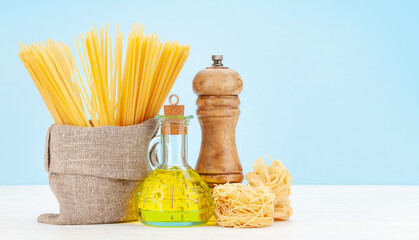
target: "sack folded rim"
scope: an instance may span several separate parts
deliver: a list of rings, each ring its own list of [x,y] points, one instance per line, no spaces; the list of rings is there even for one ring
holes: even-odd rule
[[[83,127],[64,124],[53,124],[49,127],[46,138],[44,162],[46,171],[50,173],[57,173],[74,174],[127,180],[142,180],[152,171],[147,159],[148,149],[148,144],[158,131],[158,122],[155,118],[144,121],[143,123],[127,126],[115,126],[111,125],[96,127]],[[77,150],[77,143],[73,144],[67,144],[75,151],[87,151],[91,148],[97,148],[98,155],[103,154],[107,151],[117,156],[115,161],[112,159],[104,160],[99,157],[90,157],[85,159],[66,157],[64,159],[57,157],[58,153],[55,151],[62,149],[69,150],[63,144],[57,143],[56,138],[57,134],[62,138],[66,139],[68,133],[74,133],[74,135],[70,134],[69,138],[73,138],[77,135],[88,136],[93,139],[96,135],[101,136],[110,134],[109,139],[103,138],[97,138],[99,143],[92,143],[81,140]],[[115,153],[107,148],[112,140],[112,139],[123,142],[118,145],[118,149],[122,154]],[[123,144],[124,140],[129,142],[128,147]],[[84,147],[80,148],[81,143]],[[55,150],[54,154],[50,153]]]

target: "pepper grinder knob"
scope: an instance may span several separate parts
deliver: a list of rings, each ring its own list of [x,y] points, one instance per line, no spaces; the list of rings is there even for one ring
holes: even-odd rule
[[[214,61],[212,65],[213,66],[223,66],[222,62],[223,58],[223,55],[212,55],[212,60]]]

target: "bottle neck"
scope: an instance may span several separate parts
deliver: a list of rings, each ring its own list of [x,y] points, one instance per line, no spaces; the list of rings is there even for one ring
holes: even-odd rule
[[[176,135],[168,135],[162,134],[161,141],[161,151],[162,163],[157,168],[167,170],[186,170],[192,168],[187,164],[188,152],[188,148],[187,150],[188,142],[188,134]]]

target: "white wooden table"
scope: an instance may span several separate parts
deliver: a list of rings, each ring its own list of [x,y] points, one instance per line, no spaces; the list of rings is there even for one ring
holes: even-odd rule
[[[137,222],[117,224],[77,226],[56,226],[37,223],[36,219],[41,213],[58,212],[58,204],[48,186],[0,186],[0,240],[17,239],[26,239],[31,240],[42,239],[125,239],[145,240],[168,239],[192,239],[197,240],[206,239],[219,240],[250,239],[263,240],[276,239],[280,240],[293,239],[332,239],[337,240],[354,239],[412,239],[419,240],[419,186],[316,186],[298,185],[293,187],[291,200],[295,215],[288,222],[276,222],[269,227],[256,229],[235,229],[216,226],[204,226],[185,228],[162,228],[145,226]]]

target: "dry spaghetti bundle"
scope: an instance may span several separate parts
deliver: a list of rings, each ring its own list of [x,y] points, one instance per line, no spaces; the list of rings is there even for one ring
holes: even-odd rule
[[[273,217],[275,201],[275,196],[269,188],[262,185],[254,187],[248,185],[238,184],[228,184],[218,185],[213,189],[215,219],[218,225],[225,227],[245,228],[248,227],[261,227],[270,225],[273,221]]]
[[[247,174],[246,178],[251,186],[258,186],[263,185],[269,187],[276,196],[276,200],[274,216],[274,220],[288,220],[294,212],[290,206],[289,194],[290,196],[290,188],[292,183],[292,179],[288,169],[286,169],[280,160],[274,160],[270,157],[267,157],[272,160],[272,165],[268,166],[262,159],[266,157],[260,157],[253,166],[254,171]]]
[[[108,35],[108,26],[97,31],[96,26],[90,31],[85,33],[85,38],[80,34],[80,44],[75,37],[77,50],[83,71],[79,70],[70,48],[63,42],[56,42],[49,40],[44,43],[25,45],[19,44],[20,49],[19,56],[33,80],[55,122],[65,124],[80,126],[127,125],[138,124],[158,114],[189,54],[189,46],[170,41],[162,43],[159,37],[153,34],[149,35],[144,34],[144,26],[132,25],[124,57],[123,50],[123,35],[119,31],[119,24],[113,46],[112,39]]]

